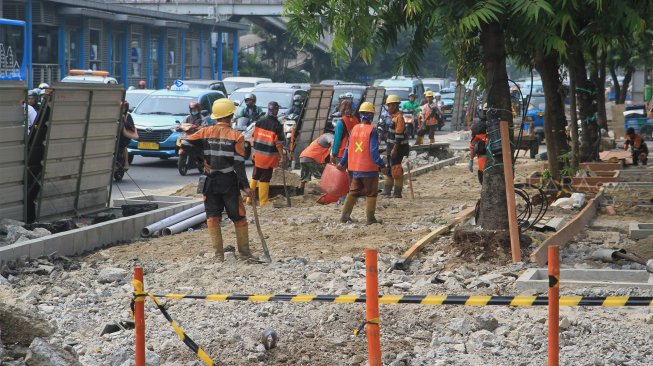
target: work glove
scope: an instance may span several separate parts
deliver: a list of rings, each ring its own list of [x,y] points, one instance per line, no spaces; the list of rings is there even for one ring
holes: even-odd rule
[[[473,161],[471,158],[468,162],[468,170],[473,173]]]

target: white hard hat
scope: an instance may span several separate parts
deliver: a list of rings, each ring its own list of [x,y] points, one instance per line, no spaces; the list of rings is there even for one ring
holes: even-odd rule
[[[42,83],[40,84],[39,85],[39,89],[45,89],[49,88],[49,85],[46,83]]]

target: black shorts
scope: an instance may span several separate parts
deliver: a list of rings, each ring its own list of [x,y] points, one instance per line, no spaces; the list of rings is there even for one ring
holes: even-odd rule
[[[387,158],[388,164],[389,166],[398,165],[402,163],[404,157],[408,156],[409,154],[409,145],[407,144],[400,144],[398,146],[396,159],[392,159],[390,154],[394,145],[388,145],[387,150]]]
[[[262,169],[263,168],[254,167],[253,172],[252,179],[266,183],[270,182],[272,178],[274,168]]]
[[[224,210],[226,210],[227,216],[234,222],[236,222],[246,218],[246,213],[244,203],[237,185],[233,184],[228,189],[224,190],[216,189],[216,185],[206,190],[204,197],[204,204],[207,217],[221,217]],[[223,192],[221,193],[213,193],[215,192]]]

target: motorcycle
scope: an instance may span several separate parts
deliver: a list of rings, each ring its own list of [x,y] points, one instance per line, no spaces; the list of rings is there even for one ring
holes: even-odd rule
[[[178,163],[177,165],[180,175],[185,176],[189,169],[197,168],[201,175],[203,171],[203,158],[191,153],[182,147],[182,142],[188,139],[188,137],[198,131],[202,127],[188,123],[184,123],[176,127],[176,131],[181,133],[180,134],[177,139],[176,144],[178,156]]]
[[[416,119],[415,119],[412,111],[404,110],[402,111],[406,127],[406,135],[410,138],[415,138],[415,134],[417,129],[415,125],[416,121]]]

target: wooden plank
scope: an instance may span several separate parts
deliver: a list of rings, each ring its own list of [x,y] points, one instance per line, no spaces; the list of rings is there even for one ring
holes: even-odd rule
[[[465,220],[471,217],[475,211],[475,206],[471,205],[471,206],[459,212],[453,220],[447,225],[440,226],[420,239],[407,250],[402,256],[398,263],[402,265],[409,261],[425,246],[433,241],[437,237],[450,231],[454,227]]]
[[[599,202],[603,196],[604,188],[601,188],[595,197],[589,200],[583,209],[559,231],[554,234],[546,240],[537,248],[531,253],[530,257],[531,261],[536,262],[538,265],[543,266],[547,264],[547,250],[548,246],[556,245],[562,247],[566,246],[576,235],[583,231],[586,226],[595,216],[598,209]]]

